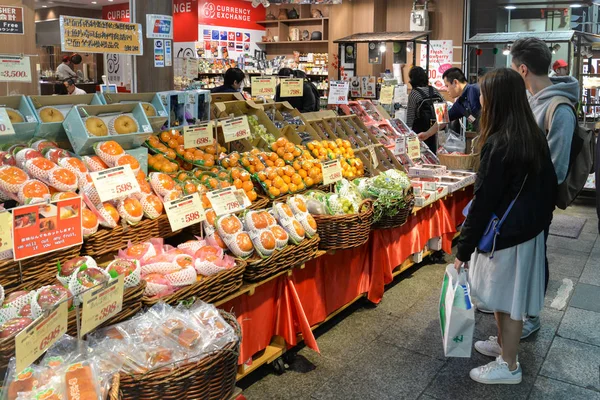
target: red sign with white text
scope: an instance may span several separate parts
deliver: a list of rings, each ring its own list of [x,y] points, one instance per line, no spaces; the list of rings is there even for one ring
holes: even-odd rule
[[[199,2],[198,15],[198,20],[199,24],[204,25],[218,26],[256,30],[265,30],[264,26],[257,24],[257,21],[264,21],[266,17],[266,11],[264,6],[260,5],[254,9],[251,2],[242,0],[204,0]]]
[[[173,38],[174,42],[193,42],[198,41],[198,15],[199,9],[198,0],[173,0]]]
[[[116,4],[102,7],[102,19],[115,21],[126,22],[130,22],[130,16],[129,3]]]
[[[43,203],[15,208],[13,210],[13,249],[15,261],[66,248],[82,243],[81,197],[77,197],[47,204]]]

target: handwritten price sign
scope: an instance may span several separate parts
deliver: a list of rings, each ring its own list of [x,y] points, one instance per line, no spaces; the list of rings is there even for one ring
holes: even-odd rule
[[[251,90],[252,96],[275,96],[276,90],[276,81],[275,77],[251,77]]]
[[[5,108],[0,108],[0,135],[14,135],[15,133],[12,123]]]
[[[303,97],[303,79],[294,78],[281,79],[280,90],[280,97]]]
[[[388,85],[382,87],[380,93],[380,98],[379,100],[381,104],[383,104],[388,105],[393,103],[394,93],[394,86],[390,85]]]
[[[222,123],[223,134],[225,143],[250,137],[251,133],[247,118],[247,116],[243,116],[224,121]]]
[[[395,141],[394,155],[401,155],[406,153],[406,143],[405,138],[403,135],[402,137],[398,137]]]
[[[328,96],[328,104],[348,104],[348,99],[349,83],[346,81],[330,81],[330,88]]]
[[[29,57],[10,56],[2,56],[0,59],[0,81],[13,82],[32,82],[31,74],[30,59]]]
[[[407,138],[407,152],[408,156],[412,159],[416,159],[420,158],[420,144],[419,139],[415,136]]]
[[[323,174],[323,184],[326,185],[332,184],[342,179],[342,168],[339,159],[334,160],[326,161],[321,163]]]
[[[237,190],[233,187],[229,187],[224,189],[208,192],[207,196],[217,216],[234,213],[244,209],[251,203],[243,190]]]
[[[198,193],[194,193],[192,194],[173,201],[167,202],[164,204],[169,221],[173,232],[174,232],[189,226],[200,222],[206,219],[205,211]]]
[[[28,327],[16,335],[15,340],[16,370],[21,371],[29,366],[64,334],[67,330],[68,306],[68,301],[62,303],[47,316],[42,316],[37,319]]]
[[[214,143],[213,124],[212,122],[208,124],[200,126],[185,126],[183,135],[184,137],[184,147],[188,149],[210,145]]]
[[[96,172],[91,172],[90,175],[95,186],[99,194],[101,202],[105,202],[114,199],[126,197],[133,193],[141,191],[139,185],[129,165],[125,165]]]
[[[107,284],[107,286],[102,285],[95,289],[90,290],[82,295],[83,304],[82,307],[82,316],[80,333],[80,337],[86,334],[105,322],[121,311],[122,307],[124,287],[124,276],[119,274],[118,278]]]

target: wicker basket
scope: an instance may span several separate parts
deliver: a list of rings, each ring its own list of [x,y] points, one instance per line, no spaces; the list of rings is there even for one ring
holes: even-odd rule
[[[230,398],[233,392],[236,380],[237,366],[241,336],[240,327],[233,316],[223,311],[219,310],[224,319],[233,327],[239,339],[214,352],[208,353],[198,361],[180,365],[172,369],[164,368],[152,371],[145,374],[131,375],[121,373],[119,386],[121,399],[168,400],[196,399],[209,400],[226,400]]]
[[[160,298],[143,297],[142,301],[145,306],[151,306],[161,301],[172,305],[176,305],[181,301],[196,297],[195,298],[208,303],[213,303],[233,293],[239,289],[243,282],[244,271],[246,267],[246,261],[240,259],[236,259],[236,267],[223,271],[209,277],[203,279],[191,285],[181,289],[171,295]]]
[[[414,204],[414,196],[411,192],[405,199],[405,206],[401,208],[397,214],[391,217],[386,217],[376,223],[371,224],[371,230],[382,229],[388,229],[395,228],[401,226],[405,224],[412,211]]]
[[[145,241],[155,237],[160,237],[157,220],[144,219],[135,226],[128,226],[124,228],[120,225],[112,229],[106,228],[102,228],[85,240],[81,252],[81,254],[95,258],[110,253],[116,253],[118,250],[126,247],[129,241],[136,243]]]
[[[268,206],[272,206],[274,202],[281,203],[286,203],[288,198],[292,196],[299,195],[301,195],[309,191],[318,190],[318,191],[329,192],[330,190],[330,186],[328,185],[326,186],[322,185],[320,186],[312,187],[308,189],[294,193],[290,193],[285,195],[274,198],[268,198],[269,201]]]
[[[440,164],[445,166],[449,169],[454,170],[468,170],[472,169],[474,164],[475,156],[471,154],[462,155],[456,154],[437,154],[440,161]]]
[[[108,393],[108,400],[119,400],[120,398],[120,393],[119,389],[120,381],[120,375],[118,374],[114,374],[113,377],[111,384],[111,387]]]
[[[328,250],[346,249],[360,246],[368,241],[373,217],[373,204],[371,200],[365,200],[359,207],[360,212],[355,214],[335,215],[313,215],[317,225],[318,233],[320,237],[319,249]]]
[[[21,266],[19,268],[19,263],[12,260],[6,260],[0,261],[0,285],[2,285],[6,294],[20,290],[30,290],[54,283],[56,279],[58,261],[64,262],[72,258],[76,257],[80,254],[81,246],[77,245],[69,248],[38,256],[20,261]]]
[[[311,238],[303,241],[297,245],[289,245],[281,250],[277,250],[269,257],[265,259],[261,259],[256,256],[247,260],[248,262],[244,274],[244,280],[250,282],[255,282],[263,280],[285,270],[289,270],[295,266],[302,264],[316,257],[319,246],[320,236],[317,234]]]

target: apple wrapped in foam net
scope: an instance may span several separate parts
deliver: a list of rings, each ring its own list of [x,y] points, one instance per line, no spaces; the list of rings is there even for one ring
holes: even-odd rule
[[[58,272],[56,276],[57,279],[63,286],[68,287],[70,281],[73,275],[79,271],[79,268],[75,268],[69,275],[64,275],[60,272],[62,272],[62,266],[59,261],[58,268]],[[85,259],[84,265],[91,268],[98,268],[96,261],[92,257],[88,256],[82,256],[86,258]]]
[[[165,276],[174,287],[179,287],[188,286],[196,282],[197,278],[196,270],[192,267],[188,268],[183,268],[178,270],[178,271],[167,274]]]
[[[56,285],[48,285],[40,288],[36,291],[33,292],[33,296],[31,302],[31,318],[35,320],[37,318],[44,314],[44,310],[38,301],[40,295],[45,288],[49,288]],[[70,294],[66,288],[65,293],[58,298],[55,304],[57,304],[63,301],[68,301]]]
[[[150,259],[157,256],[158,254],[162,254],[162,250],[160,247],[156,247],[150,240],[145,242],[133,244],[129,241],[126,250],[118,250],[118,258],[131,259],[135,259],[139,261],[143,265]]]
[[[79,273],[82,272],[81,267],[78,272],[72,275],[68,287],[69,291],[73,294],[74,298],[74,302],[77,306],[81,301],[81,293],[82,293],[90,288],[81,283],[79,276]],[[101,280],[96,281],[93,286],[98,286],[102,281],[107,282],[111,279],[110,275],[104,270],[100,268],[85,268],[84,266],[83,270],[88,270],[92,270],[100,276],[101,276]]]
[[[146,282],[146,286],[145,290],[144,295],[150,297],[163,297],[173,293],[174,289],[167,278],[163,274],[157,273],[152,273],[141,276]]]
[[[2,308],[0,308],[0,321],[6,321],[10,319],[18,317],[20,312],[23,308],[27,306],[31,306],[31,302],[34,297],[35,292],[31,291],[26,294],[24,294],[13,300],[2,305]]]
[[[196,237],[197,240],[192,240],[182,243],[177,246],[178,249],[183,251],[190,255],[194,255],[199,249],[207,245],[207,241],[200,238]]]
[[[34,149],[29,147],[25,147],[17,151],[14,156],[15,164],[18,168],[24,169],[27,161],[34,158],[39,157],[43,157],[42,153]]]

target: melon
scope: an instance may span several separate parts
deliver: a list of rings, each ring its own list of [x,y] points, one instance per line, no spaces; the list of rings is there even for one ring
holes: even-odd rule
[[[129,225],[134,225],[141,221],[143,214],[143,208],[140,202],[134,198],[130,197],[123,200],[119,201],[118,206],[118,210],[120,217],[124,219]]]
[[[21,185],[25,183],[29,178],[27,174],[22,170],[16,167],[10,166],[2,166],[0,169],[0,189],[7,192],[12,193],[17,193]]]

